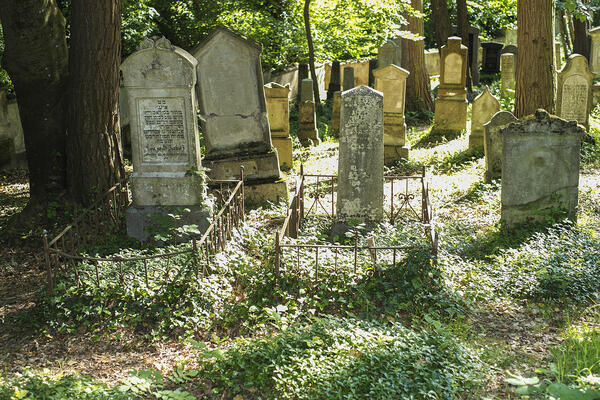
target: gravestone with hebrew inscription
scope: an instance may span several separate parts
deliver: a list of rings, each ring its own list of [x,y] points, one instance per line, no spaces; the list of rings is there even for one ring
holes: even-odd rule
[[[572,54],[569,58],[563,70],[558,74],[557,85],[557,97],[556,108],[558,116],[567,120],[574,120],[587,127],[589,126],[589,115],[592,109],[592,86],[594,77],[592,73],[589,69],[587,59],[583,56],[576,54]]]
[[[389,40],[381,46],[378,50],[377,66],[380,68],[393,64],[401,68],[401,58],[402,54],[401,51],[401,47],[397,45],[394,41]]]
[[[507,111],[498,111],[484,126],[484,142],[485,164],[485,170],[484,179],[486,183],[490,183],[492,180],[501,178],[502,168],[502,140],[499,133],[501,129],[505,127],[509,124],[519,120],[511,113]]]
[[[241,167],[244,169],[246,203],[251,206],[264,204],[269,201],[278,202],[288,197],[287,184],[282,181],[277,153],[272,144],[268,119],[260,57],[262,49],[260,45],[224,27],[218,27],[192,52],[198,62],[197,71],[197,89],[202,127],[206,152],[204,165],[210,169],[209,177],[215,180],[229,180],[238,179]]]
[[[321,144],[316,123],[316,108],[313,89],[313,79],[304,79],[301,84],[301,98],[298,107],[299,112],[298,121],[298,138],[303,146],[309,146]]]
[[[471,131],[469,137],[469,149],[480,148],[484,146],[484,126],[500,109],[500,103],[490,92],[487,86],[484,91],[476,98],[474,100],[472,106]]]
[[[277,150],[280,166],[283,169],[290,169],[293,165],[292,144],[292,140],[290,136],[289,123],[289,101],[290,89],[289,84],[284,86],[274,82],[265,85],[265,95],[267,104],[268,116],[271,134],[271,139],[274,146]]]
[[[500,83],[501,95],[504,96],[514,93],[516,83],[515,74],[515,62],[516,56],[511,53],[505,53],[501,55],[501,81]]]
[[[146,240],[152,231],[157,229],[155,221],[183,208],[189,210],[178,220],[170,221],[175,224],[196,224],[203,232],[208,226],[212,211],[206,195],[206,176],[202,167],[196,113],[196,60],[187,52],[173,45],[166,39],[144,39],[137,51],[127,58],[121,66],[123,86],[126,90],[130,113],[133,163],[134,172],[131,177],[133,204],[127,211],[127,230],[129,235],[140,240]]]
[[[499,131],[502,141],[502,188],[501,199],[502,207],[501,220],[509,227],[532,222],[543,223],[549,221],[558,221],[564,218],[575,219],[577,210],[581,143],[585,135],[585,130],[573,120],[568,122],[561,118],[549,115],[545,110],[538,110],[534,115],[518,122],[512,123]]]
[[[467,115],[466,85],[467,55],[468,50],[466,46],[462,45],[460,37],[449,37],[447,45],[442,46],[441,55],[441,69],[440,82],[438,90],[438,96],[435,101],[435,110],[434,123],[431,131],[443,134],[453,135],[466,129]]]

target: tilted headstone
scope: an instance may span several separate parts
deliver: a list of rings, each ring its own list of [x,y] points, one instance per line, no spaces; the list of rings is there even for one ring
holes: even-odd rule
[[[450,134],[460,132],[466,129],[467,113],[466,86],[467,54],[468,50],[466,46],[462,45],[460,37],[449,37],[447,45],[442,46],[441,55],[441,69],[440,82],[438,90],[438,96],[435,102],[435,110],[434,123],[432,131]]]
[[[516,81],[515,80],[515,55],[511,53],[506,53],[501,55],[501,78],[500,87],[502,96],[504,96],[511,92],[514,93]]]
[[[272,143],[277,150],[280,167],[284,169],[290,169],[293,165],[292,144],[292,140],[289,133],[289,101],[290,89],[289,84],[283,86],[277,83],[271,82],[265,86],[265,92]]]
[[[587,127],[589,126],[589,115],[592,109],[592,86],[594,77],[588,66],[588,61],[583,55],[573,54],[569,58],[565,66],[562,71],[558,73],[557,86],[557,96],[556,109],[559,116],[567,120],[575,120],[579,123]]]
[[[230,180],[239,178],[240,167],[244,167],[245,195],[249,205],[259,205],[268,201],[277,202],[281,199],[287,199],[287,184],[282,182],[277,154],[272,145],[267,113],[260,56],[262,49],[260,45],[224,27],[217,27],[194,52],[194,57],[198,60],[197,73],[198,81],[197,88],[206,153],[204,165],[210,169],[209,176],[216,180]]]
[[[593,73],[598,74],[600,73],[600,27],[595,27],[589,31],[591,38],[591,43],[590,66]]]
[[[340,123],[341,99],[341,91],[336,91],[333,96],[332,110],[331,123],[331,132],[334,137],[339,137]]]
[[[333,98],[335,92],[341,91],[341,76],[340,61],[332,61],[331,73],[328,88],[327,96],[328,100]]]
[[[530,222],[543,222],[565,218],[575,219],[577,209],[581,143],[586,131],[574,121],[568,122],[561,118],[552,116],[543,110],[537,110],[535,115],[516,123],[512,123],[500,131],[502,142],[502,191],[501,195],[502,211],[501,219],[509,227]]]
[[[408,149],[406,146],[406,127],[404,113],[405,108],[406,80],[410,73],[396,65],[392,64],[374,71],[375,79],[375,89],[384,94],[384,158],[385,164],[391,164],[399,160],[408,158]]]
[[[490,183],[494,179],[500,179],[502,172],[502,140],[499,133],[501,129],[505,127],[509,124],[519,120],[511,113],[507,111],[499,111],[493,116],[489,122],[484,125],[484,143],[485,163],[486,171],[485,169],[484,179],[486,183]]]
[[[352,67],[344,67],[343,72],[344,70],[343,77],[343,91],[346,91],[351,89],[354,88],[354,68]]]
[[[481,45],[483,49],[482,72],[488,74],[492,74],[500,72],[500,59],[501,51],[503,47],[503,43],[493,42],[483,42]]]
[[[394,41],[389,40],[381,46],[378,50],[378,68],[382,68],[388,65],[393,64],[401,68],[401,58],[402,54],[401,51],[401,47],[397,45]]]
[[[130,111],[133,165],[134,172],[131,177],[133,204],[127,211],[127,234],[140,240],[147,239],[150,230],[154,229],[153,216],[166,216],[172,212],[171,206],[181,206],[190,210],[181,220],[172,222],[178,224],[197,224],[202,231],[208,227],[212,211],[206,200],[206,177],[201,163],[196,111],[197,101],[195,91],[197,62],[189,53],[173,45],[166,39],[144,39],[136,52],[129,56],[121,66],[123,85],[126,89]]]
[[[316,114],[313,86],[313,79],[304,79],[301,84],[301,92],[302,94],[299,105],[299,118],[298,137],[303,146],[317,145],[321,143],[318,133],[316,122]]]
[[[473,101],[472,108],[471,131],[469,137],[469,149],[473,149],[484,146],[484,126],[500,109],[500,103],[490,92],[487,86],[484,91]]]

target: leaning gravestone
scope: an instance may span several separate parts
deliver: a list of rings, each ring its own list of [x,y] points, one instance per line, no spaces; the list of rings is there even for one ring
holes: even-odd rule
[[[510,93],[514,93],[515,87],[515,55],[511,53],[506,53],[501,55],[501,81],[500,83],[501,95],[504,96]]]
[[[332,99],[335,92],[341,91],[341,78],[340,61],[333,61],[332,63],[330,79],[328,87],[327,95],[327,99]]]
[[[500,109],[500,103],[490,92],[487,86],[484,91],[473,101],[472,108],[471,131],[469,137],[469,149],[479,148],[484,146],[484,126]]]
[[[374,223],[382,220],[384,216],[383,207],[383,183],[384,157],[383,134],[384,125],[383,116],[384,99],[383,94],[366,86],[361,86],[342,93],[341,124],[338,167],[337,220],[332,231],[332,237],[348,229],[348,221],[355,220],[366,223]]]
[[[141,240],[147,240],[151,230],[160,229],[156,225],[158,220],[166,218],[177,208],[184,208],[190,211],[183,214],[181,219],[172,221],[178,225],[196,224],[202,232],[208,227],[212,212],[210,205],[206,200],[206,177],[201,165],[199,140],[195,107],[197,103],[194,90],[196,81],[196,60],[187,52],[174,46],[166,39],[145,39],[136,52],[127,58],[121,66],[123,85],[126,89],[130,112],[133,164],[134,171],[131,177],[133,204],[126,213],[128,235]]]
[[[206,153],[204,165],[210,169],[209,177],[216,180],[230,180],[239,178],[240,167],[244,167],[245,195],[249,205],[260,205],[268,201],[277,202],[288,197],[286,182],[281,182],[281,176],[277,154],[272,145],[267,113],[260,56],[262,49],[260,45],[223,27],[217,27],[194,52],[194,56],[198,61],[197,71],[198,83],[197,87]]]
[[[494,74],[500,72],[500,56],[503,45],[502,43],[494,42],[484,42],[481,44],[483,51],[482,72],[488,74]]]
[[[346,91],[351,89],[354,88],[354,68],[352,67],[345,67],[343,70],[343,91]]]
[[[545,110],[537,110],[535,115],[517,123],[512,123],[500,131],[502,142],[502,191],[501,195],[502,209],[502,221],[509,227],[530,222],[543,222],[567,217],[575,220],[577,208],[581,142],[586,131],[574,121],[567,122],[563,119],[549,115]]]
[[[378,50],[378,68],[382,68],[389,65],[393,64],[401,68],[401,47],[396,44],[395,42],[390,40],[383,44]]]
[[[600,73],[600,27],[595,27],[589,31],[591,38],[591,46],[590,65],[592,72],[596,74]]]
[[[299,105],[299,118],[298,137],[303,146],[317,145],[321,143],[318,134],[316,122],[316,112],[313,88],[313,79],[304,79],[301,84],[301,97]]]
[[[563,70],[558,74],[556,111],[557,109],[559,117],[569,120],[575,120],[579,123],[587,127],[589,126],[589,115],[592,109],[592,86],[594,77],[592,73],[589,69],[587,59],[583,56],[576,54],[572,54],[569,58]]]
[[[277,150],[280,166],[282,169],[290,169],[293,163],[292,148],[292,140],[289,134],[289,97],[290,91],[289,84],[283,86],[274,82],[265,85],[265,94],[267,105],[269,125],[270,125],[272,143]]]
[[[376,79],[375,89],[383,93],[384,97],[384,160],[385,164],[392,164],[401,159],[407,159],[409,150],[406,146],[406,127],[404,113],[405,106],[406,80],[410,73],[396,65],[391,64],[373,71]]]
[[[484,179],[486,183],[490,183],[492,180],[501,178],[502,168],[502,141],[499,133],[501,129],[505,127],[509,124],[519,120],[511,113],[507,111],[499,111],[491,118],[489,122],[484,125],[485,132],[484,135],[485,169]]]

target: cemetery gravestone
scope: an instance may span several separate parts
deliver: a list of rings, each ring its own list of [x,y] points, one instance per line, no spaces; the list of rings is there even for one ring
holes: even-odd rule
[[[272,82],[265,86],[265,95],[267,104],[268,116],[272,142],[277,150],[280,167],[284,169],[289,169],[293,166],[292,144],[292,140],[289,134],[289,96],[290,92],[289,83],[285,86]]]
[[[502,141],[502,191],[501,196],[502,208],[501,219],[509,227],[533,221],[542,223],[548,220],[556,220],[566,217],[575,220],[577,208],[581,142],[586,131],[574,121],[568,122],[558,117],[550,116],[545,110],[538,110],[534,115],[501,129],[500,134]]]
[[[484,126],[500,109],[500,102],[490,93],[489,88],[486,87],[484,91],[473,101],[472,110],[471,131],[469,137],[469,149],[473,149],[484,146]]]
[[[390,40],[381,46],[378,50],[378,68],[382,68],[392,64],[401,67],[401,47],[394,42]]]
[[[592,107],[592,86],[594,77],[592,73],[589,69],[587,59],[583,56],[576,54],[572,54],[569,58],[563,70],[558,73],[557,86],[557,98],[556,109],[560,117],[569,120],[574,120],[587,127],[589,126],[589,117]]]
[[[595,27],[589,31],[591,38],[591,44],[590,65],[591,69],[594,74],[600,74],[600,27]]]
[[[259,205],[268,201],[275,202],[288,197],[286,182],[281,182],[281,176],[277,154],[272,145],[268,120],[260,56],[262,49],[260,45],[223,27],[217,27],[194,52],[194,56],[198,62],[197,70],[198,83],[197,87],[206,153],[204,165],[210,169],[209,176],[215,180],[230,180],[239,178],[240,167],[244,167],[245,189],[246,204]]]
[[[377,68],[378,62],[377,58],[370,58],[369,61],[368,65],[369,69],[368,84],[369,87],[373,87],[375,82],[374,72]]]
[[[338,137],[340,128],[340,120],[341,98],[341,91],[336,91],[333,96],[332,110],[331,123],[331,132],[334,137]]]
[[[352,67],[346,67],[344,68],[343,81],[343,91],[346,91],[351,89],[354,88],[354,68]]]
[[[196,224],[202,232],[209,226],[212,210],[206,195],[206,177],[201,166],[196,113],[196,98],[194,90],[196,79],[196,60],[187,52],[174,46],[166,39],[144,39],[137,51],[126,59],[121,66],[123,85],[126,89],[130,111],[133,164],[134,171],[131,177],[133,204],[127,211],[127,231],[129,236],[145,241],[156,226],[157,216],[163,218],[173,212],[173,208],[184,207],[189,211],[173,224],[181,225]]]
[[[501,54],[505,54],[510,53],[514,55],[515,61],[515,65],[516,63],[516,59],[518,51],[518,49],[516,45],[506,45],[502,48],[501,53]]]
[[[518,36],[518,32],[517,29],[515,29],[507,28],[505,34],[505,44],[508,45],[517,45]]]
[[[503,45],[497,42],[483,42],[482,45],[483,51],[482,72],[488,74],[494,74],[500,72],[500,55]]]
[[[297,99],[297,103],[299,103],[301,98],[301,84],[304,79],[308,79],[309,77],[309,65],[305,63],[299,63],[298,68],[298,86]]]
[[[517,122],[518,120],[513,114],[507,111],[499,111],[493,116],[489,122],[484,125],[484,142],[485,164],[486,168],[484,176],[485,183],[490,183],[492,180],[501,178],[502,170],[502,141],[499,133],[501,129],[513,122]]]
[[[506,95],[510,92],[514,93],[515,87],[515,55],[510,53],[506,53],[501,55],[501,81],[500,85],[502,97]]]
[[[431,77],[432,76],[440,76],[440,55],[437,49],[425,50],[425,62],[427,74]]]
[[[340,61],[333,61],[332,63],[330,79],[328,87],[327,98],[332,100],[334,93],[341,90],[341,78]]]
[[[316,123],[316,113],[312,79],[304,79],[301,84],[301,90],[302,96],[299,105],[299,117],[298,137],[303,146],[317,145],[321,143],[318,134]]]
[[[396,65],[391,64],[385,67],[377,69],[374,73],[376,81],[375,84],[375,89],[383,93],[384,99],[384,160],[385,164],[392,164],[399,160],[408,158],[408,149],[406,146],[406,127],[404,113],[405,106],[406,80],[410,73]]]
[[[476,27],[469,25],[467,35],[467,42],[468,54],[467,63],[469,70],[471,73],[471,77],[473,84],[478,85],[480,79],[478,57],[480,46],[480,41],[479,36],[480,30]],[[458,27],[453,25],[453,36],[461,36],[458,31]]]
[[[556,65],[555,69],[558,70],[560,70],[562,66],[562,62],[561,47],[560,43],[556,42],[555,43],[555,61]]]

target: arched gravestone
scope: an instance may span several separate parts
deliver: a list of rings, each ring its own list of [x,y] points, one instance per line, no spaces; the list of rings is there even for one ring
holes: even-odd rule
[[[471,131],[469,137],[469,149],[472,149],[484,146],[484,124],[488,122],[500,109],[500,103],[490,92],[487,86],[484,91],[473,101],[472,108]]]
[[[380,68],[393,64],[401,68],[401,47],[394,42],[390,40],[381,46],[378,50],[378,60],[377,67]]]
[[[589,69],[587,59],[583,56],[576,54],[570,56],[562,71],[558,74],[557,95],[556,109],[559,116],[567,120],[575,120],[579,123],[587,127],[589,126],[589,117],[592,107],[592,86],[594,77],[592,73]]]
[[[502,172],[502,140],[499,133],[501,129],[505,127],[509,124],[519,120],[511,113],[507,111],[499,111],[493,116],[489,122],[484,125],[484,141],[485,163],[486,171],[485,169],[484,179],[486,183],[490,183],[494,179],[500,179]]]
[[[197,89],[202,129],[206,149],[205,166],[210,169],[209,176],[216,180],[229,180],[239,178],[240,166],[243,166],[247,186],[245,192],[248,204],[255,205],[287,198],[287,184],[280,181],[281,177],[277,153],[272,145],[266,105],[260,56],[262,49],[260,45],[224,27],[218,27],[194,50],[193,54],[197,61]]]

